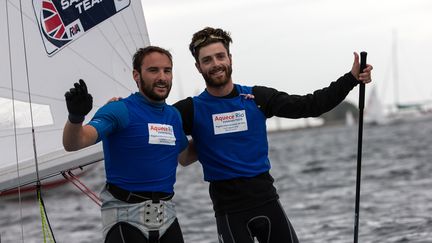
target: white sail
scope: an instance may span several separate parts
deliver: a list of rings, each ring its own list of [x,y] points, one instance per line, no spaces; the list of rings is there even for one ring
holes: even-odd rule
[[[377,91],[377,87],[373,86],[371,89],[365,108],[364,121],[368,124],[373,124],[377,125],[386,124],[388,121],[386,116],[386,112],[384,106],[381,101],[381,100]]]
[[[68,115],[63,95],[78,79],[84,79],[94,99],[94,106],[86,121],[91,118],[96,110],[114,96],[126,96],[137,89],[132,77],[132,56],[136,49],[150,44],[140,1],[124,0],[77,1],[66,0],[62,1],[42,0],[25,1],[3,0],[0,4],[0,116],[0,191],[26,184],[36,179],[35,154],[37,158],[39,176],[43,178],[67,169],[76,167],[102,159],[101,145],[97,145],[74,153],[65,152],[62,145],[62,131]],[[34,137],[32,132],[34,126]]]

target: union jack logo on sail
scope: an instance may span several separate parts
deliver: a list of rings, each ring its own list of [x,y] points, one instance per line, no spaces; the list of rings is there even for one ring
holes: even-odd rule
[[[53,55],[70,43],[74,41],[83,35],[88,31],[105,20],[109,18],[130,5],[130,0],[55,0],[32,0],[35,14],[46,51],[49,56]]]
[[[39,22],[41,33],[45,38],[46,41],[45,46],[47,51],[49,55],[54,53],[60,48],[64,46],[73,39],[69,36],[68,36],[66,31],[67,27],[64,23],[60,14],[52,0],[41,0],[41,7],[39,11]],[[50,43],[51,47],[46,45],[50,45],[47,43]]]
[[[60,40],[67,40],[68,38],[66,34],[65,27],[65,26],[59,14],[51,0],[44,0],[42,4],[42,12],[44,29],[46,33],[47,34],[51,37]]]

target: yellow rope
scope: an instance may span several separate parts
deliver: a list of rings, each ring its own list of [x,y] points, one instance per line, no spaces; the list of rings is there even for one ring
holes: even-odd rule
[[[37,194],[39,205],[41,218],[42,230],[44,241],[44,243],[47,243],[47,237],[49,241],[50,242],[55,243],[52,233],[47,221],[46,216],[45,208],[43,203],[40,189],[37,190]]]

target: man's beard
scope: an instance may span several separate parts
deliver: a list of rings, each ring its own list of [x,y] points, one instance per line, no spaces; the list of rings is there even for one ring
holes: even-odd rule
[[[204,78],[207,85],[211,87],[215,87],[215,88],[223,86],[228,83],[231,79],[232,71],[232,66],[231,64],[229,65],[223,65],[210,71],[209,70],[209,74],[205,73],[202,73],[203,78]],[[215,79],[211,78],[211,73],[214,72],[221,70],[221,69],[224,71],[225,75],[226,76],[222,79],[217,78]]]
[[[147,85],[140,75],[140,79],[141,91],[150,99],[154,101],[164,101],[168,96],[170,92],[171,87],[168,82],[159,81],[151,85]],[[156,85],[163,85],[167,86],[167,91],[165,95],[160,95],[152,90],[155,88],[157,88]]]

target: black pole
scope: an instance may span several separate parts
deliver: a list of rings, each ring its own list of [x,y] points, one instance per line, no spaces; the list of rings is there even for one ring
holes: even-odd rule
[[[363,125],[363,114],[365,99],[365,84],[360,82],[359,102],[359,106],[358,139],[357,165],[356,188],[355,211],[354,235],[354,243],[358,243],[359,219],[360,194],[361,176],[361,169],[362,147]],[[367,52],[360,52],[360,74],[366,67],[366,62]]]

